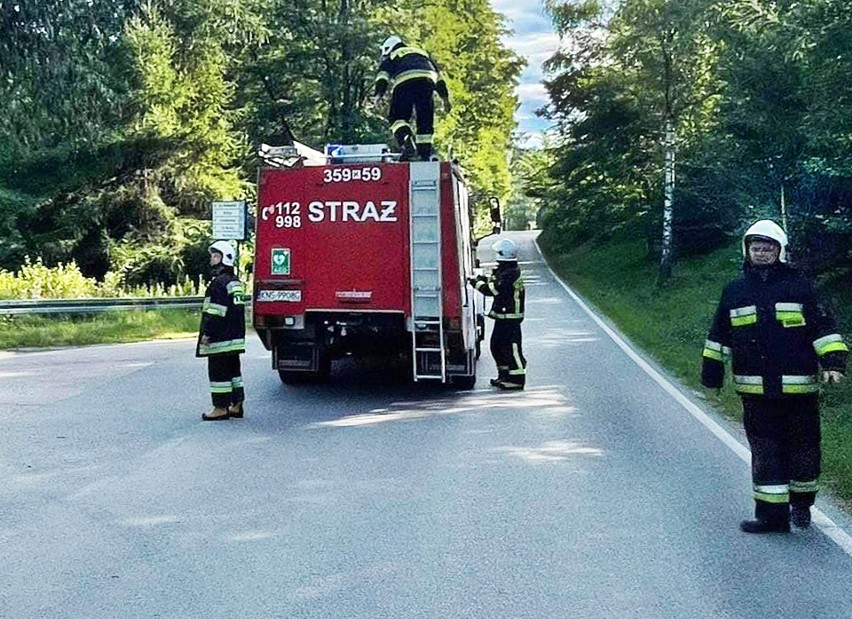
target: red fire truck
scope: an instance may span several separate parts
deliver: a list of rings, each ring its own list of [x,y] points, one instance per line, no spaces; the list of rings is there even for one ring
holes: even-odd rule
[[[473,388],[484,325],[479,296],[467,283],[475,267],[475,250],[468,194],[461,172],[450,162],[395,162],[384,152],[366,147],[339,147],[324,158],[298,156],[293,167],[268,164],[276,158],[268,156],[259,176],[253,304],[254,327],[272,356],[272,365],[285,383],[328,378],[332,361],[345,356],[394,356],[408,361],[414,381],[440,381],[464,389]]]

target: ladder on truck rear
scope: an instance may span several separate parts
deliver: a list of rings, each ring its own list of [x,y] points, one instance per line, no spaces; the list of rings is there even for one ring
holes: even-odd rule
[[[444,340],[442,294],[440,197],[440,162],[411,162],[410,167],[410,243],[412,330],[412,344],[414,380],[446,380],[446,348]]]

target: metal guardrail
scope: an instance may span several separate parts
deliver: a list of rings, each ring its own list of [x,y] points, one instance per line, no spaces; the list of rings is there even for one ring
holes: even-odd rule
[[[189,296],[186,297],[126,298],[49,299],[45,300],[41,299],[7,300],[0,301],[0,315],[75,314],[81,314],[120,311],[173,309],[175,308],[200,309],[204,298],[200,296]]]

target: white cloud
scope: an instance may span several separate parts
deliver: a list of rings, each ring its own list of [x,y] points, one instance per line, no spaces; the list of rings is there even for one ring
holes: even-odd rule
[[[548,120],[537,117],[534,112],[548,103],[549,99],[542,83],[545,76],[541,65],[559,49],[560,41],[548,16],[544,14],[539,2],[533,4],[527,0],[490,0],[492,7],[507,18],[507,25],[513,32],[504,39],[505,44],[527,60],[527,66],[520,77],[520,83],[516,91],[521,103],[516,115],[519,131],[525,134],[536,134],[549,127]]]

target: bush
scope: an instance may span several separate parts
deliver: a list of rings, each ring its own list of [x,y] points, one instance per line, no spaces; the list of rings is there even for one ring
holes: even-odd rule
[[[195,281],[188,278],[170,285],[156,284],[148,286],[126,286],[124,278],[120,273],[108,272],[102,282],[84,276],[75,263],[61,264],[55,267],[46,267],[39,258],[34,261],[27,257],[23,266],[15,273],[0,269],[0,299],[49,299],[103,297],[124,297],[131,296],[146,297],[197,296],[203,293],[205,284],[201,276]]]

